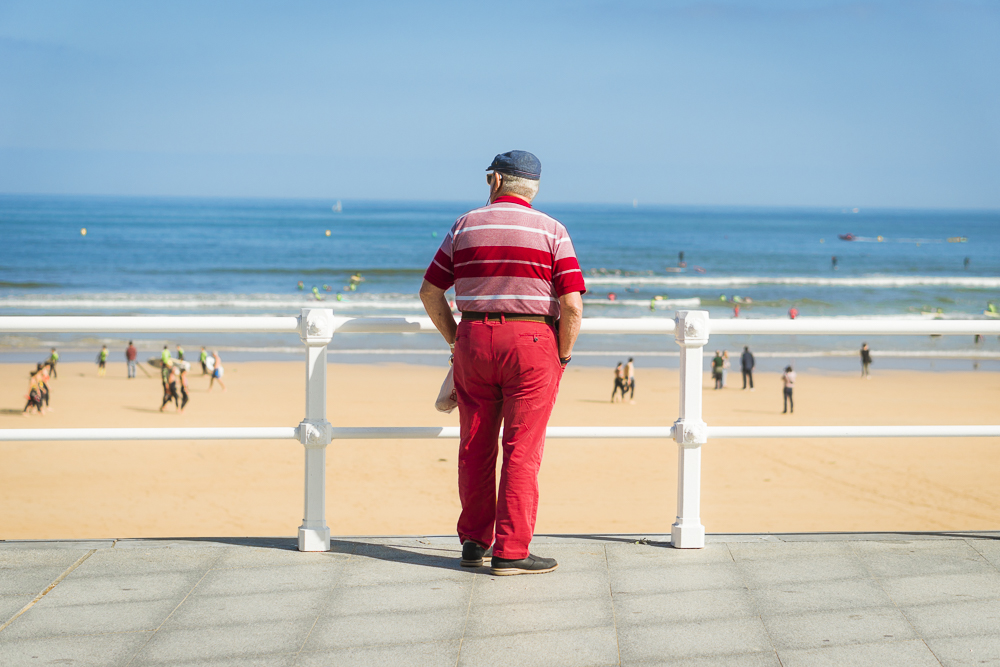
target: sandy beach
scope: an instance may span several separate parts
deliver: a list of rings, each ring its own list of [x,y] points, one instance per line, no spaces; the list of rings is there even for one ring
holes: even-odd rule
[[[0,539],[293,535],[302,518],[303,449],[296,441],[0,443]],[[708,532],[996,530],[1000,525],[1000,439],[717,440],[704,448],[702,518]],[[302,419],[304,372],[302,362],[227,363],[227,392],[207,391],[208,378],[191,372],[191,401],[185,414],[158,411],[162,390],[155,370],[129,381],[122,361],[97,378],[95,364],[63,363],[52,385],[52,411],[44,416],[21,417],[29,366],[0,364],[0,428],[207,426],[294,426]],[[730,388],[715,392],[706,374],[704,418],[711,424],[988,424],[1000,418],[1000,376],[988,373],[929,373],[893,371],[863,381],[853,374],[799,375],[794,415],[781,415],[781,384],[777,374],[757,374],[755,392],[739,390],[739,374],[730,374]],[[676,508],[676,447],[672,442],[552,440],[546,445],[537,533],[668,533]],[[328,524],[336,535],[452,534],[457,515],[455,441],[341,441],[328,447]],[[431,405],[445,371],[443,367],[391,364],[329,366],[329,418],[336,426],[458,425],[457,414],[438,414]],[[565,375],[551,425],[669,425],[677,416],[677,372],[643,368],[639,359],[636,404],[610,404],[611,369],[570,368]]]

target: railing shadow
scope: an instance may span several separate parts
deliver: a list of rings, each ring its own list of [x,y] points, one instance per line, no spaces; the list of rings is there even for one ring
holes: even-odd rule
[[[379,544],[358,540],[332,539],[330,551],[314,553],[333,553],[407,564],[424,567],[431,567],[472,574],[480,570],[476,568],[465,568],[460,566],[461,551],[456,547],[452,549],[433,544]],[[175,538],[144,538],[120,541],[157,542],[165,546],[171,543],[197,543],[205,546],[218,545],[261,548],[298,552],[298,542],[296,538],[270,537],[179,537]],[[486,562],[488,567],[490,552],[486,552]]]

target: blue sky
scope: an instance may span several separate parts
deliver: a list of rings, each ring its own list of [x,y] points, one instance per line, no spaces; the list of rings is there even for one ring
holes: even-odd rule
[[[517,148],[535,152],[544,164],[540,201],[666,204],[944,207],[1000,208],[1000,3],[992,1],[906,2],[520,2],[500,3],[18,2],[0,1],[0,192],[474,200],[485,197],[483,171],[496,152]]]

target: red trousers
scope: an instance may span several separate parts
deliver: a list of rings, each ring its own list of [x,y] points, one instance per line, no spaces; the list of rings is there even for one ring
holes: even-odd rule
[[[471,540],[485,547],[493,546],[493,554],[507,560],[527,557],[534,530],[538,504],[538,474],[543,453],[546,426],[555,402],[562,373],[558,357],[558,340],[554,328],[544,323],[508,320],[504,322],[461,322],[458,328],[454,356],[454,376],[460,416],[461,438],[458,460],[459,488],[462,510],[457,527],[460,541]],[[501,421],[503,425],[503,458],[499,487],[496,482],[496,464]]]

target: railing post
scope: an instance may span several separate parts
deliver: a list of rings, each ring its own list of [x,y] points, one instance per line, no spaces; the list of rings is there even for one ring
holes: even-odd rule
[[[674,426],[674,439],[678,444],[678,488],[677,519],[671,529],[671,544],[676,548],[703,548],[705,544],[705,530],[700,520],[701,447],[707,440],[707,427],[702,418],[703,349],[709,339],[709,313],[705,311],[677,311],[675,319],[675,341],[681,346],[680,365],[679,417]]]
[[[305,449],[304,517],[298,532],[298,550],[303,551],[328,551],[330,547],[330,531],[325,518],[326,447],[332,440],[332,428],[326,417],[327,346],[332,339],[334,328],[333,311],[328,309],[302,309],[299,321],[300,338],[306,346],[306,396],[305,417],[298,427],[298,436]]]

